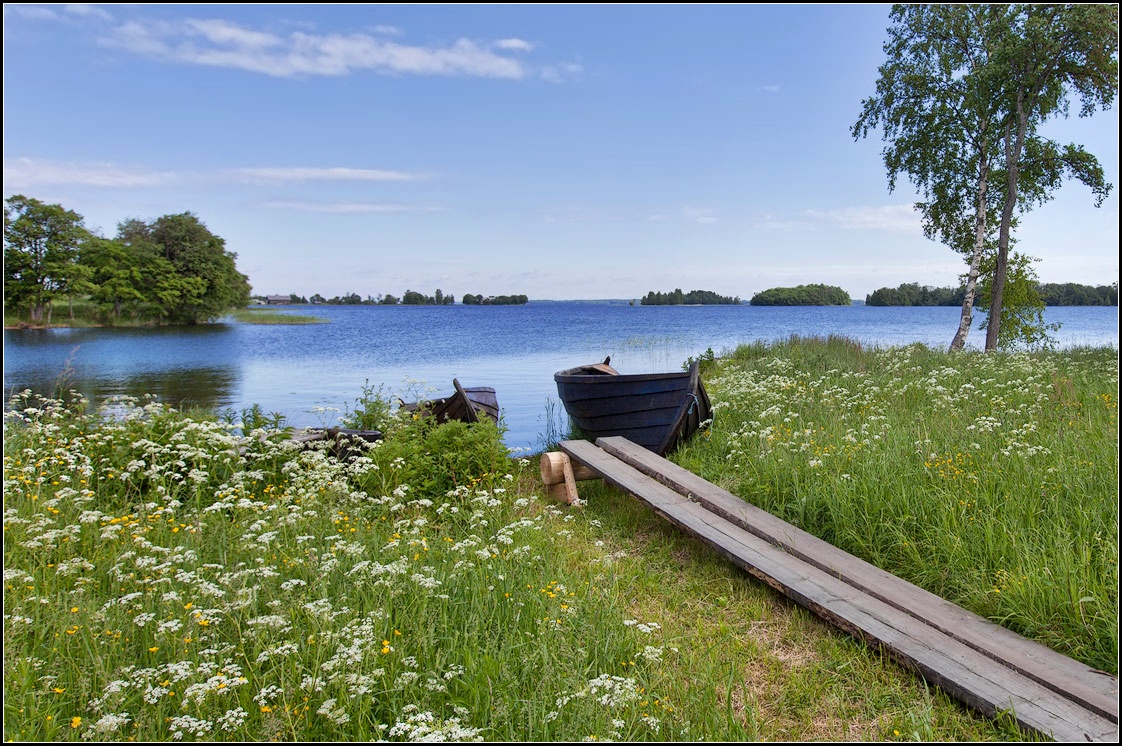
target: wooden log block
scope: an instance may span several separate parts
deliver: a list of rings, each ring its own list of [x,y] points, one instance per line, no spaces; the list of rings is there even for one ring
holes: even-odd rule
[[[559,452],[550,452],[542,455],[540,468],[543,481],[547,486],[559,483],[564,480],[563,463],[568,463],[573,472],[574,478],[578,481],[585,481],[600,478],[598,474],[585,466],[578,463],[573,463],[566,454]]]
[[[542,454],[540,465],[541,475],[549,496],[570,504],[576,504],[579,499],[576,485],[577,477],[572,463],[567,454],[556,452]],[[587,474],[584,478],[597,478],[591,470],[581,467],[582,474]]]

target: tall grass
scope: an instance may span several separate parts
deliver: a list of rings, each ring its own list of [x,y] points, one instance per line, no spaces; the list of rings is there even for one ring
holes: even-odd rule
[[[869,350],[847,339],[794,339],[779,344],[744,346],[707,368],[706,385],[716,403],[712,431],[678,456],[679,463],[777,515],[885,569],[1096,668],[1117,674],[1118,638],[1118,355],[1112,348],[1031,354],[945,354],[920,346]]]
[[[111,403],[112,418],[78,400],[19,399],[5,416],[4,737],[11,740],[481,740],[504,741],[647,740],[1025,740],[1008,720],[985,722],[871,649],[799,609],[616,490],[582,482],[583,506],[561,506],[544,498],[534,461],[509,455],[496,424],[433,423],[384,410],[377,390],[365,387],[354,412],[377,414],[385,439],[357,457],[336,458],[328,448],[298,448],[277,423],[248,410],[243,422],[189,415],[143,399]],[[922,348],[867,350],[841,340],[793,340],[782,345],[742,348],[723,360],[705,360],[706,384],[717,406],[714,427],[674,456],[695,471],[882,565],[1108,671],[1116,641],[1117,527],[1117,360],[1112,350],[1041,356],[941,355]]]
[[[327,323],[326,319],[319,317],[304,314],[276,313],[276,307],[256,307],[258,308],[236,309],[229,313],[227,317],[239,323],[274,325],[297,325]]]

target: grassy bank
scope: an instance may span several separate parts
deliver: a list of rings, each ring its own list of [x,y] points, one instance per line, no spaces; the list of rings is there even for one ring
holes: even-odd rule
[[[291,325],[327,323],[326,319],[319,317],[301,314],[277,313],[275,308],[262,308],[237,309],[229,314],[229,318],[239,323]]]
[[[535,461],[507,454],[498,427],[388,418],[385,440],[359,458],[340,461],[323,450],[297,450],[274,428],[241,435],[234,426],[135,401],[114,421],[40,400],[35,408],[5,419],[5,739],[22,740],[632,740],[1005,740],[1025,738],[1007,723],[982,721],[892,662],[789,603],[620,493],[595,483],[582,483],[583,507],[558,506],[543,497]],[[758,502],[771,494],[788,520],[838,512],[818,507],[818,494],[844,489],[862,526],[846,531],[829,522],[832,541],[881,534],[886,519],[925,529],[872,502],[890,497],[877,483],[899,468],[928,476],[913,502],[972,498],[973,480],[949,478],[914,441],[932,438],[931,452],[972,452],[978,413],[951,414],[932,386],[950,389],[951,369],[971,378],[1000,424],[987,433],[1004,448],[1031,448],[1042,463],[1011,472],[1014,455],[996,457],[1011,495],[1017,478],[1034,490],[1081,474],[1078,493],[1052,489],[1044,496],[1090,515],[1069,524],[1069,555],[1092,547],[1110,567],[1084,569],[1105,587],[1116,570],[1117,528],[1101,499],[1115,495],[1117,423],[1108,395],[1117,388],[1117,361],[1105,353],[1004,359],[1008,371],[980,356],[947,357],[912,349],[886,353],[806,340],[772,348],[746,348],[707,367],[706,384],[719,404],[712,435],[695,439],[675,459]],[[1101,603],[1079,603],[1088,624],[1073,632],[1083,652],[1116,648],[1116,631],[1107,629],[1117,592],[1104,587]],[[1051,371],[1074,386],[1062,438],[1047,427],[1025,434],[1023,422],[1044,420],[1048,404],[1029,405],[1029,392],[1052,386]],[[1035,554],[1048,521],[1038,518],[1031,530],[1001,523]],[[808,434],[768,440],[787,417]],[[992,521],[996,512],[978,506],[960,520]],[[826,437],[856,448],[844,464]],[[992,590],[991,572],[960,573]],[[960,423],[961,442],[952,438],[942,418]]]
[[[156,326],[160,324],[159,318],[144,313],[115,317],[102,307],[88,299],[82,298],[75,300],[72,305],[58,304],[51,313],[49,328],[135,327]],[[226,318],[238,323],[261,324],[303,324],[328,323],[322,318],[303,314],[275,313],[276,307],[254,307],[232,310]],[[3,325],[7,328],[38,328],[47,327],[46,318],[40,323],[34,324],[26,311],[5,309]]]

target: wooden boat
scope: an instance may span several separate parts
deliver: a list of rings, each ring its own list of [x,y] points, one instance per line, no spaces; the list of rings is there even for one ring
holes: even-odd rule
[[[711,405],[700,379],[698,362],[693,362],[685,372],[622,375],[611,367],[609,358],[602,363],[582,366],[557,372],[554,376],[560,398],[571,420],[581,434],[590,439],[611,436],[621,436],[660,455],[664,455],[694,434],[703,422],[711,419]]]
[[[434,416],[439,424],[453,419],[471,423],[479,420],[481,415],[497,422],[500,414],[495,389],[490,387],[462,387],[457,379],[453,379],[454,393],[444,397],[412,403],[402,403],[401,408],[407,412],[413,412],[421,416]]]

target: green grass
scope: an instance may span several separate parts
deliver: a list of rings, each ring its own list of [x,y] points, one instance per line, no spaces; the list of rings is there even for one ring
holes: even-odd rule
[[[230,313],[228,317],[239,323],[260,324],[307,324],[328,323],[325,318],[301,314],[275,313],[276,308],[248,308],[236,310]]]
[[[841,339],[802,339],[775,346],[743,346],[708,369],[705,383],[717,404],[712,431],[678,456],[679,463],[823,539],[952,601],[1097,668],[1117,674],[1118,502],[1117,351],[1110,349],[1031,354],[946,354],[918,346],[878,350]]]
[[[226,422],[134,400],[113,420],[47,400],[15,402],[5,419],[4,738],[16,740],[606,740],[852,740],[997,741],[1029,739],[1008,722],[981,719],[881,654],[815,618],[618,491],[594,482],[581,482],[582,507],[554,504],[544,496],[535,460],[507,454],[500,427],[388,418],[385,440],[358,459],[339,461],[323,449],[296,450],[273,422],[244,413],[246,423]],[[918,348],[877,352],[837,341],[804,340],[747,349],[706,364],[705,383],[718,407],[712,433],[696,438],[674,458],[710,479],[846,547],[1102,668],[1116,649],[1116,352],[1096,350],[1044,356],[942,355]],[[386,415],[358,400],[356,410]],[[1046,568],[1054,583],[1033,579]]]

